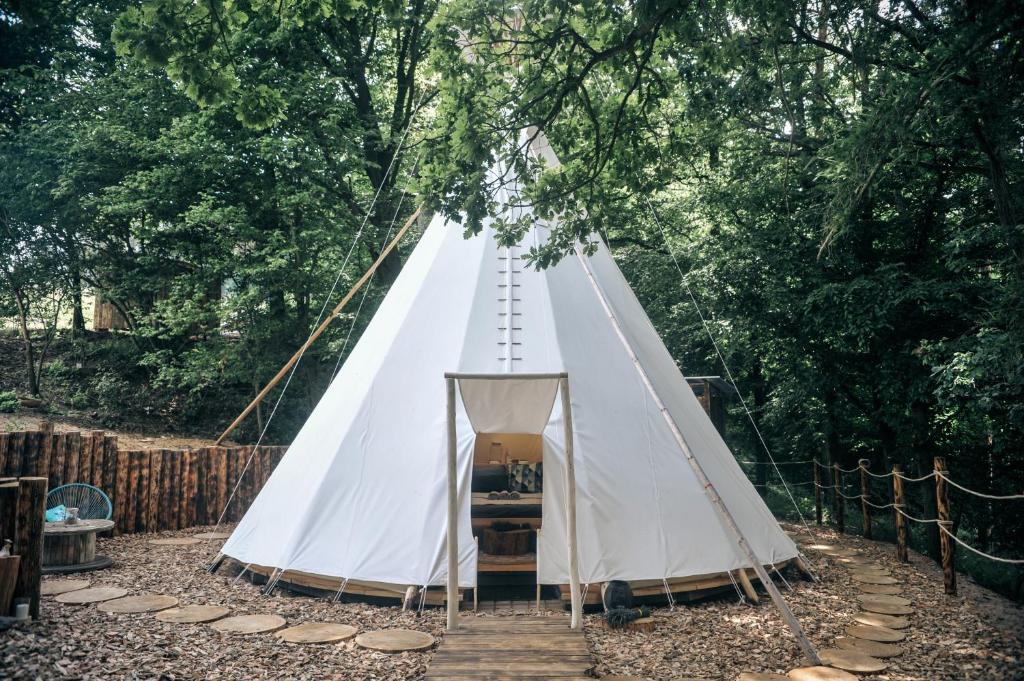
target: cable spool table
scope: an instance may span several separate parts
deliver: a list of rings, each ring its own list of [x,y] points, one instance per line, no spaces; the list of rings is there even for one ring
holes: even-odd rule
[[[113,562],[108,556],[96,555],[96,533],[113,529],[115,524],[112,520],[84,519],[70,525],[60,522],[49,522],[45,524],[42,574],[60,574],[89,571],[109,567]]]

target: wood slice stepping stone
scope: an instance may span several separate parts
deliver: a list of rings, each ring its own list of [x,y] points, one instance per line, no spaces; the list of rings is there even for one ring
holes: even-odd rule
[[[250,634],[271,632],[286,627],[286,620],[278,615],[267,615],[242,615],[224,618],[213,622],[210,626],[221,633],[236,634]]]
[[[885,614],[870,612],[861,612],[854,616],[854,619],[857,623],[872,626],[881,626],[893,629],[903,629],[909,627],[909,620],[904,617],[898,617]]]
[[[898,585],[880,585],[858,584],[858,587],[862,593],[876,595],[894,595],[902,593],[902,587]]]
[[[861,625],[854,625],[846,628],[846,633],[853,637],[872,641],[883,642],[896,642],[901,641],[906,638],[906,634],[902,632],[885,627]]]
[[[897,616],[904,616],[913,614],[913,608],[909,606],[893,605],[889,605],[882,603],[869,602],[861,604],[864,610],[874,613]]]
[[[428,650],[434,643],[434,637],[423,632],[401,629],[391,629],[366,632],[358,635],[355,639],[355,643],[360,647],[386,653],[396,653],[410,651],[421,651]]]
[[[842,636],[838,636],[835,641],[840,648],[861,652],[876,658],[886,658],[895,657],[903,654],[903,649],[896,645],[851,637]]]
[[[859,555],[853,556],[838,557],[839,562],[849,565],[862,565],[871,563],[873,559]]]
[[[788,674],[789,679],[796,681],[856,681],[857,677],[845,671],[831,667],[819,666],[805,667],[791,670]]]
[[[92,587],[64,593],[57,596],[55,600],[58,602],[68,604],[88,604],[101,602],[120,598],[127,595],[128,591],[127,589],[116,587]]]
[[[837,546],[828,544],[812,544],[807,546],[809,549],[822,552],[827,551],[832,551],[839,550],[842,548]]]
[[[223,606],[213,605],[193,604],[177,608],[173,608],[161,611],[156,616],[157,620],[170,623],[206,623],[221,619],[230,613],[230,609]]]
[[[160,546],[181,546],[194,545],[202,543],[202,540],[194,537],[176,537],[174,538],[169,538],[153,539],[148,541],[149,545]]]
[[[876,584],[887,585],[898,584],[898,580],[890,576],[867,574],[860,573],[862,574],[853,574],[852,577],[855,581],[868,584]]]
[[[175,597],[157,594],[143,594],[136,596],[129,596],[103,602],[97,608],[103,612],[121,614],[131,614],[155,612],[177,606],[179,601]]]
[[[230,533],[216,532],[205,532],[194,535],[193,534],[193,538],[203,540],[219,540],[226,539],[230,537]]]
[[[823,663],[843,670],[860,673],[871,673],[881,671],[888,667],[888,663],[860,652],[840,648],[835,649],[818,650],[819,657]]]
[[[888,569],[880,565],[872,563],[863,563],[861,564],[845,564],[844,567],[852,572],[877,572],[888,573]]]
[[[350,639],[356,635],[357,631],[355,627],[343,624],[326,622],[322,623],[309,622],[275,632],[275,636],[285,642],[310,644],[311,643],[333,643]]]
[[[72,580],[63,579],[59,580],[49,580],[41,582],[41,595],[46,596],[57,595],[87,588],[90,584],[90,580]]]
[[[759,672],[755,673],[751,672],[745,672],[740,674],[736,681],[788,681],[788,677],[775,673]]]
[[[913,602],[909,599],[895,595],[873,595],[860,595],[856,598],[863,604],[870,603],[901,606],[910,606]]]

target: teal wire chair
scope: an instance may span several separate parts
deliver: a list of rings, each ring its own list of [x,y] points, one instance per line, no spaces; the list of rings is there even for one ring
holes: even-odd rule
[[[112,515],[112,505],[108,496],[99,488],[83,483],[73,483],[56,487],[48,493],[46,505],[48,510],[61,506],[68,508],[79,508],[78,517],[82,519],[109,520]]]

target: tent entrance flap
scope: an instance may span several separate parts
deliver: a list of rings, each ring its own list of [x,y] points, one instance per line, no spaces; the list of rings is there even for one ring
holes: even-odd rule
[[[541,434],[548,422],[558,390],[561,375],[532,376],[511,374],[502,374],[497,376],[462,375],[457,378],[464,407],[475,432],[480,433],[522,433]]]
[[[446,373],[448,452],[448,519],[446,540],[448,552],[448,604],[447,627],[450,632],[458,627],[458,604],[457,600],[458,576],[458,491],[456,476],[457,441],[456,424],[456,400],[461,397],[467,417],[476,433],[499,433],[542,434],[549,422],[556,397],[560,395],[565,439],[566,521],[572,607],[571,627],[577,629],[582,626],[576,537],[575,478],[573,463],[573,438],[568,376],[564,373],[556,374],[470,374]]]

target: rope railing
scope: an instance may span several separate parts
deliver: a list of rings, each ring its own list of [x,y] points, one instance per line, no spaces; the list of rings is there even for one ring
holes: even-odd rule
[[[1012,559],[992,555],[982,551],[968,544],[955,535],[954,533],[945,527],[945,523],[939,522],[939,529],[961,546],[974,553],[980,556],[990,560],[1006,564],[1019,565],[1024,565],[1024,559]]]
[[[815,460],[785,461],[778,461],[774,462],[766,461],[750,461],[737,459],[738,462],[745,465],[761,465],[770,466],[775,465],[779,466],[788,465],[802,465],[811,463]]]
[[[979,492],[966,487],[952,480],[945,471],[933,471],[933,474],[941,476],[945,481],[963,491],[978,497],[991,500],[1019,500],[1024,499],[1024,494],[996,495]]]

